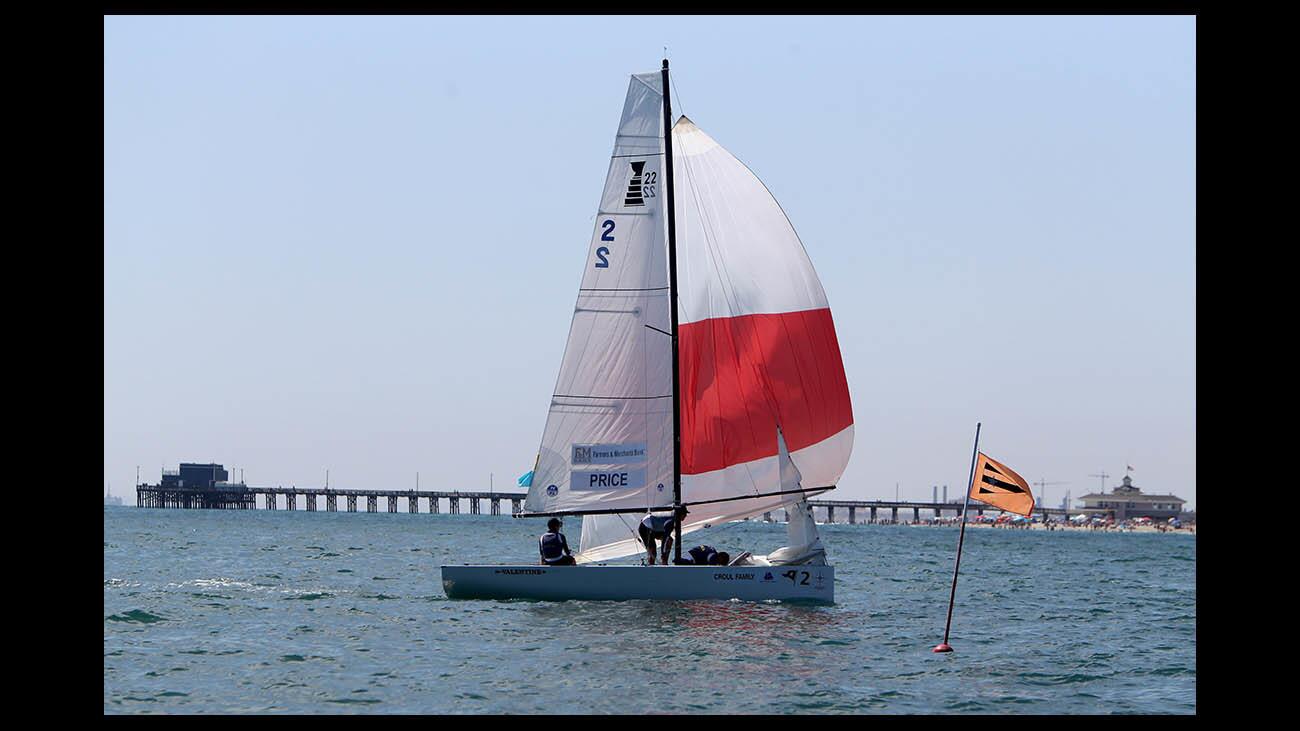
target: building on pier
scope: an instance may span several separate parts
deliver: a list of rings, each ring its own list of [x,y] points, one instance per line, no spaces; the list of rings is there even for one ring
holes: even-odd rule
[[[178,470],[162,470],[161,488],[211,488],[229,481],[229,476],[223,465],[214,463],[180,463]]]
[[[215,463],[180,463],[178,470],[163,470],[159,485],[137,485],[136,507],[157,508],[249,509],[255,508],[254,495],[244,484],[229,483],[229,474],[223,465]]]
[[[1117,521],[1138,517],[1149,517],[1153,519],[1165,519],[1182,515],[1182,507],[1186,501],[1174,495],[1145,495],[1132,481],[1132,477],[1125,475],[1121,485],[1114,488],[1111,493],[1094,493],[1082,496],[1078,499],[1083,502],[1082,514],[1108,516]]]

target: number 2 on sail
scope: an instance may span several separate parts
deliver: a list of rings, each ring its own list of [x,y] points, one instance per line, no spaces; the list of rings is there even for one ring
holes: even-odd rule
[[[607,257],[610,253],[610,248],[603,246],[596,249],[596,255],[599,260],[594,265],[595,268],[609,268],[609,262]],[[611,242],[615,240],[612,234],[615,228],[615,222],[608,219],[602,222],[602,230],[601,241],[609,241]]]

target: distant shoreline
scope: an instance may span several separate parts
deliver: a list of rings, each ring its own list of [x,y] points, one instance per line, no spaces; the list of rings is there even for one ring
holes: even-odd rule
[[[1167,528],[1163,531],[1151,526],[1125,528],[1111,527],[1083,527],[1071,525],[1057,524],[1050,528],[1042,523],[1031,524],[1026,526],[985,524],[970,522],[966,524],[970,528],[1010,530],[1025,530],[1047,532],[1120,533],[1169,534],[1195,535],[1194,527]],[[956,528],[960,525],[956,523],[904,522],[894,523],[861,523],[857,525],[896,525],[910,527],[937,528]],[[851,525],[841,522],[830,524],[818,522],[817,526],[832,525]],[[784,524],[783,520],[774,522]]]

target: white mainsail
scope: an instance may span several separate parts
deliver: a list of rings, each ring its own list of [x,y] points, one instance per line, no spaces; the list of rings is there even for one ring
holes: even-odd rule
[[[681,414],[682,501],[689,506],[682,533],[756,515],[802,498],[789,490],[834,487],[847,464],[853,441],[851,404],[828,302],[809,258],[783,211],[762,182],[744,165],[684,116],[672,128],[678,279],[679,396],[672,394],[668,277],[662,190],[662,88],[659,73],[633,76],[567,347],[526,507],[531,512],[665,507],[673,504],[672,398],[677,397]],[[627,556],[644,551],[635,533],[641,514],[585,515],[578,561],[587,562]],[[615,232],[614,242],[600,241],[605,227]],[[652,176],[657,187],[652,199],[644,188]],[[633,195],[639,173],[642,196]]]
[[[663,114],[660,73],[633,75],[616,138],[564,355],[525,506],[528,512],[557,512],[672,505],[672,363],[666,250],[662,176],[663,158]],[[584,529],[583,544],[604,539],[587,537]]]

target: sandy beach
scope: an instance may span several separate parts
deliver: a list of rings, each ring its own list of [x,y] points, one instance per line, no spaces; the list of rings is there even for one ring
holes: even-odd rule
[[[970,522],[966,525],[970,528],[1008,530],[1027,530],[1053,532],[1059,531],[1076,532],[1144,533],[1157,534],[1178,534],[1195,535],[1195,525],[1161,530],[1154,526],[1080,526],[1058,523],[1048,525],[1040,523],[1022,524],[994,524]],[[946,521],[942,523],[931,521],[922,521],[918,522],[900,522],[899,525],[918,527],[954,527],[960,524],[953,521]]]

